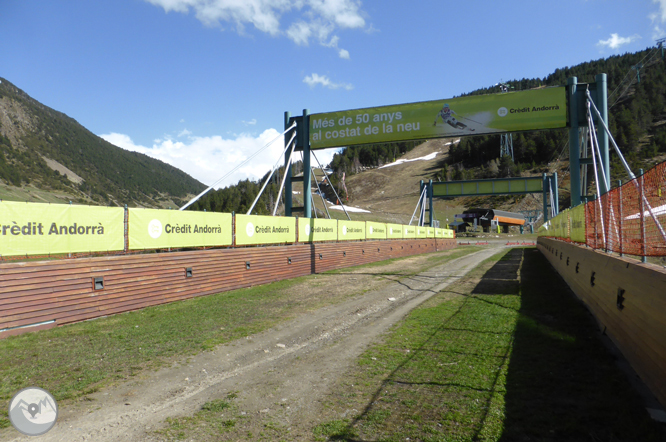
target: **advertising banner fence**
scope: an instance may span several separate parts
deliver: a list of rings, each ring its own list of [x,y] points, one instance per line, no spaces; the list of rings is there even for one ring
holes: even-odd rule
[[[523,131],[528,130],[566,127],[566,89],[562,87],[546,88],[500,94],[468,96],[423,102],[314,114],[310,115],[310,141],[312,149],[396,141]]]
[[[129,209],[129,250],[215,246],[227,246],[232,244],[232,215],[228,213],[202,212],[151,209]]]
[[[338,220],[338,241],[353,240],[366,240],[366,223],[359,221],[350,221]]]
[[[371,222],[367,221],[366,224],[366,239],[387,239],[387,225],[383,223]]]
[[[7,256],[122,251],[124,247],[124,209],[104,207],[12,202],[0,202],[0,255]]]
[[[390,239],[402,239],[403,237],[403,226],[398,224],[387,224],[387,238]]]
[[[418,226],[416,226],[416,230],[415,235],[416,238],[427,238],[427,232],[426,227]]]
[[[581,204],[573,208],[569,209],[569,212],[570,240],[574,242],[581,243],[585,243],[586,236],[585,235],[585,206]]]
[[[336,241],[338,233],[337,220],[331,219],[301,218],[298,218],[298,227],[299,229],[298,242],[304,242]]]
[[[245,215],[235,215],[236,221],[235,231],[236,239],[236,245],[253,245],[268,244],[291,243],[296,242],[296,218],[292,217],[279,217],[267,216]]]

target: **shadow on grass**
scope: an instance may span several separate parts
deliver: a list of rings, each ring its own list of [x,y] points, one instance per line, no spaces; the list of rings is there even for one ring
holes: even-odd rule
[[[591,316],[537,250],[520,248],[511,250],[484,272],[477,284],[457,285],[449,293],[460,295],[455,301],[417,309],[381,344],[370,349],[360,360],[362,370],[356,383],[376,386],[363,395],[364,408],[351,420],[326,424],[331,431],[321,427],[321,434],[332,440],[363,441],[378,440],[467,441],[666,441],[665,429],[649,419],[641,401],[598,338],[598,330]]]

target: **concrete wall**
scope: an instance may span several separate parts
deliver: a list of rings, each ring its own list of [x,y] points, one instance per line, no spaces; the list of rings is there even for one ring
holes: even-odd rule
[[[578,245],[548,238],[539,238],[537,246],[563,278],[576,295],[585,303],[597,320],[601,328],[614,342],[635,370],[664,406],[666,406],[666,270],[661,267],[615,256]]]

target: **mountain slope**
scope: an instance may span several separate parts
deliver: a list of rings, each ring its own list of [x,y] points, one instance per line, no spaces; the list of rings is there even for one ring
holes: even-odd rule
[[[173,166],[139,153],[126,151],[111,144],[87,130],[73,119],[40,103],[3,78],[0,79],[0,177],[3,187],[2,198],[22,199],[29,195],[49,194],[54,198],[95,204],[158,207],[168,205],[179,205],[205,188],[203,184]]]

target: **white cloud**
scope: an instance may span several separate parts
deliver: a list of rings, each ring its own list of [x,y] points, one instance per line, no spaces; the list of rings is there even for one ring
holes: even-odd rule
[[[244,123],[246,125],[255,125],[257,124],[257,120],[255,119],[253,119],[249,121],[244,121],[243,119],[242,123]]]
[[[312,88],[318,85],[331,89],[338,89],[342,88],[348,90],[352,90],[353,88],[352,84],[338,83],[333,83],[327,76],[323,75],[321,76],[315,73],[311,75],[306,76],[302,81],[307,84]]]
[[[340,49],[339,52],[340,59],[341,58],[346,59],[350,59],[350,55],[348,51],[344,49]]]
[[[189,13],[191,9],[199,21],[208,26],[222,26],[222,23],[232,23],[239,33],[243,33],[246,25],[250,24],[260,31],[275,36],[283,34],[299,45],[308,45],[311,38],[316,38],[323,46],[331,46],[327,40],[335,29],[356,29],[365,27],[366,23],[362,13],[360,0],[144,0],[154,5],[160,6],[167,12]],[[286,31],[281,31],[281,21],[283,13],[297,10],[299,14],[295,21],[288,26]],[[348,58],[348,51],[344,51],[347,57],[340,51],[341,58]],[[335,45],[330,47],[337,48],[337,35]]]
[[[610,38],[607,40],[600,40],[597,45],[600,46],[606,46],[612,49],[617,49],[621,46],[628,44],[636,40],[641,38],[641,36],[637,34],[627,37],[621,37],[616,33],[612,33]]]
[[[129,135],[114,133],[99,135],[112,144],[127,150],[142,153],[165,162],[184,171],[205,184],[210,185],[230,171],[281,133],[274,129],[268,129],[257,136],[246,134],[241,134],[231,139],[225,139],[220,136],[202,137],[192,136],[186,142],[167,139],[156,139],[152,147],[148,147],[135,144]],[[281,155],[284,148],[284,138],[280,137],[265,151],[233,174],[221,184],[222,187],[234,184],[239,180],[249,178],[255,180],[260,179],[275,163]]]
[[[186,129],[184,129],[176,136],[181,137],[193,134],[192,133],[192,132]]]
[[[666,22],[666,0],[653,0],[653,4],[654,3],[658,4],[660,10],[656,13],[652,13],[648,16],[653,22],[658,19],[661,23],[662,23]]]

